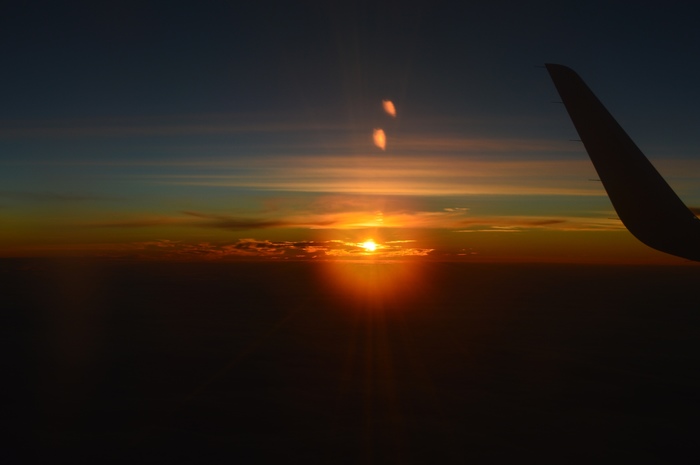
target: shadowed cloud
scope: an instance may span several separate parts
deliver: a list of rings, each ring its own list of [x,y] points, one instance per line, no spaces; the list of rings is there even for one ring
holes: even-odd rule
[[[176,225],[232,230],[242,230],[309,227],[328,227],[333,225],[335,221],[294,221],[282,219],[269,220],[250,218],[234,217],[223,215],[218,215],[189,211],[182,212],[186,217],[163,217],[97,222],[87,224],[88,227],[111,228],[141,228]],[[193,220],[187,217],[194,217],[198,220]]]
[[[30,121],[5,121],[0,133],[0,138],[57,138],[64,139],[94,137],[124,138],[138,136],[169,136],[256,133],[291,133],[289,132],[348,129],[347,125],[325,122],[306,123],[278,118],[274,122],[256,115],[209,114],[211,115],[188,115],[184,117],[170,116],[148,117],[73,119]]]
[[[186,224],[184,220],[180,218],[166,217],[161,218],[151,218],[131,220],[97,222],[88,224],[87,227],[106,228],[144,228],[162,226],[167,226],[179,224]]]
[[[42,202],[82,202],[93,201],[116,200],[119,198],[93,194],[85,194],[69,192],[36,192],[26,191],[0,190],[0,198],[19,201]]]
[[[221,215],[215,215],[189,211],[183,211],[184,214],[207,220],[206,222],[197,224],[199,226],[235,230],[259,229],[278,228],[299,227],[330,226],[334,224],[332,220],[325,221],[295,222],[281,219],[277,220],[264,220],[245,218],[238,218]]]
[[[215,214],[192,211],[181,211],[182,216],[164,217],[150,217],[89,223],[86,227],[111,228],[143,228],[177,226],[208,228],[233,231],[298,228],[316,230],[409,229],[432,229],[455,230],[461,232],[498,232],[531,230],[584,231],[624,230],[618,219],[602,217],[554,217],[520,216],[471,216],[469,207],[446,207],[436,210],[411,208],[410,200],[405,199],[393,205],[389,202],[383,202],[381,198],[333,196],[310,204],[308,210],[297,210],[288,205],[280,211],[276,211],[276,218],[272,219]],[[382,209],[383,204],[390,208]]]

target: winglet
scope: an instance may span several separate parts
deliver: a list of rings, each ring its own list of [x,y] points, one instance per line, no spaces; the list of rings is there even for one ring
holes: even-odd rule
[[[684,204],[581,78],[571,68],[556,64],[545,64],[561,98],[617,213],[625,226],[639,240],[652,248],[677,256],[700,261],[700,221]]]

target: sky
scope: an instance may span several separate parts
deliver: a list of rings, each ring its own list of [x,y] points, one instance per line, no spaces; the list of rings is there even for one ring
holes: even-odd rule
[[[692,8],[682,2],[471,2],[269,2],[242,6],[237,2],[122,2],[106,5],[84,2],[13,4],[0,17],[0,54],[3,58],[0,97],[0,257],[86,256],[111,258],[312,260],[363,259],[681,263],[686,261],[651,250],[634,239],[619,222],[543,65],[556,62],[575,68],[689,207],[700,207],[700,140],[698,136],[700,92],[700,35]],[[380,149],[372,137],[381,129],[386,146]],[[395,116],[384,110],[384,101],[393,102]]]

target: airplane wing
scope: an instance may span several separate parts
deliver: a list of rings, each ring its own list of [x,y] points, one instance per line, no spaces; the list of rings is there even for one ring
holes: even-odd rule
[[[700,221],[683,203],[636,145],[580,77],[571,68],[556,64],[545,64],[547,69],[593,164],[618,215],[628,230],[643,243],[657,250],[700,262]]]

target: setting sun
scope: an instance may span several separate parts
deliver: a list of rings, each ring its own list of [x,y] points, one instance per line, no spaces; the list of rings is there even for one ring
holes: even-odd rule
[[[368,240],[361,244],[361,248],[362,246],[366,251],[370,252],[374,252],[377,248],[377,244],[372,240]]]

